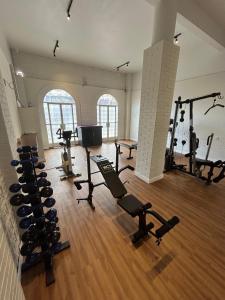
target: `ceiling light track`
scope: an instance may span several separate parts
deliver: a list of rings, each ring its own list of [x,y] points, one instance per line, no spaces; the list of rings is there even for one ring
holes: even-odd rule
[[[73,0],[70,0],[68,5],[67,12],[67,20],[70,20],[71,15],[70,14],[71,7],[73,3]]]
[[[129,61],[125,62],[126,63],[119,65],[121,66],[116,67],[116,70],[119,71],[120,69],[121,68],[125,66],[127,66],[128,67],[130,63],[130,61]]]
[[[57,40],[54,47],[53,54],[55,58],[56,56],[56,51],[58,47],[59,49],[59,40]]]

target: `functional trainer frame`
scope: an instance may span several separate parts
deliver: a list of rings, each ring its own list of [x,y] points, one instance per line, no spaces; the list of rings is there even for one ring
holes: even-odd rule
[[[168,171],[174,169],[187,173],[193,176],[197,176],[202,179],[206,181],[207,184],[210,184],[212,181],[213,171],[215,167],[220,168],[222,163],[220,160],[215,162],[208,160],[208,156],[212,141],[213,135],[209,136],[207,143],[208,147],[207,155],[205,160],[196,158],[196,151],[198,147],[199,141],[196,136],[196,133],[194,132],[193,115],[194,104],[195,102],[211,98],[217,98],[222,99],[220,92],[217,92],[203,96],[190,99],[185,99],[187,100],[182,101],[180,96],[175,103],[176,104],[173,124],[171,134],[170,146],[166,153],[165,164],[165,171]],[[189,153],[185,155],[189,160],[189,170],[185,169],[185,165],[177,165],[175,162],[175,158],[174,154],[175,138],[177,123],[179,109],[182,109],[183,104],[189,104]],[[206,166],[210,166],[210,170],[207,178],[202,175],[201,168]],[[185,111],[181,111],[182,117],[183,117]],[[222,104],[218,106],[223,107]]]

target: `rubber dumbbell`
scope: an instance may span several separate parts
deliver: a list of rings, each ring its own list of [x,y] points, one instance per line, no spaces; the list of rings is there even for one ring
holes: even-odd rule
[[[51,198],[47,198],[44,202],[43,205],[48,208],[49,208],[55,205],[56,201],[54,198],[50,197]]]
[[[176,148],[178,140],[177,138],[174,138],[174,145]]]
[[[38,163],[35,167],[35,168],[40,169],[44,169],[45,168],[45,164],[40,162],[41,163]]]
[[[41,178],[37,181],[37,185],[40,187],[47,187],[51,185],[51,182],[49,181],[45,178]]]
[[[20,161],[18,160],[12,160],[10,164],[11,164],[11,166],[15,167],[19,165],[20,163]]]
[[[20,208],[18,208],[17,212],[17,216],[24,218],[24,217],[28,216],[33,212],[33,208],[30,206],[25,205],[21,206]]]
[[[16,171],[18,174],[22,174],[24,171],[23,167],[18,167],[16,170]]]
[[[36,176],[40,178],[46,178],[47,177],[47,173],[46,172],[42,172],[37,175]]]
[[[31,148],[31,150],[35,152],[36,150],[37,152],[37,146],[34,146],[34,144]]]
[[[51,197],[53,193],[53,189],[50,187],[45,187],[41,189],[40,193],[41,197]]]
[[[186,144],[186,140],[182,140],[182,145],[184,146]]]
[[[17,194],[13,195],[10,199],[10,204],[14,206],[19,206],[23,203],[24,199],[25,198],[23,194]]]
[[[22,187],[23,186],[17,183],[13,183],[15,184],[10,185],[9,190],[10,192],[15,193],[19,192]]]
[[[54,223],[55,218],[56,220],[57,214],[57,210],[55,209],[50,209],[45,215],[46,219],[50,220],[48,221],[53,221]]]
[[[29,216],[31,217],[27,217],[23,219],[19,222],[19,227],[22,229],[28,229],[34,222],[34,217],[32,216],[33,217]]]
[[[40,193],[33,193],[35,194],[26,195],[25,198],[27,199],[23,202],[26,204],[29,204],[27,203],[34,205],[32,206],[36,205],[40,205],[41,203],[41,198],[39,194]],[[26,201],[26,203],[25,202]]]
[[[38,187],[32,183],[28,183],[22,186],[22,191],[25,193],[34,194],[38,192]]]
[[[184,122],[184,118],[185,110],[183,110],[182,109],[181,114],[180,122]]]
[[[31,255],[31,254],[35,248],[36,246],[36,244],[34,242],[30,241],[26,242],[28,243],[23,244],[23,245],[20,250],[20,252],[22,256],[26,256]]]

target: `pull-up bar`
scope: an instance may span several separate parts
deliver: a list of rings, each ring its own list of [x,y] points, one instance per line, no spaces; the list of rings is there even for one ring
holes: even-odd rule
[[[183,101],[181,101],[181,98],[178,98],[177,102],[176,100],[175,103],[182,104],[188,104],[198,101],[205,99],[219,97],[221,97],[221,93],[219,91],[218,93],[214,93],[203,96],[190,99],[187,99]]]

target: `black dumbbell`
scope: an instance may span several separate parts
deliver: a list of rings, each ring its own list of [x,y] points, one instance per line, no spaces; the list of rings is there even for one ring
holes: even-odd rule
[[[46,219],[50,220],[48,221],[53,221],[54,222],[57,217],[57,210],[55,209],[50,209],[45,215]]]
[[[49,181],[45,178],[41,178],[37,181],[37,185],[40,187],[47,187],[51,185],[51,182]]]
[[[182,140],[182,145],[184,146],[186,144],[186,140]]]
[[[17,184],[19,183],[15,183],[11,185],[10,184],[9,190],[10,192],[15,193],[19,192],[22,186],[23,185]]]
[[[41,197],[51,197],[53,193],[53,189],[50,187],[45,187],[41,189],[40,193]]]
[[[40,162],[41,163],[38,163],[35,167],[35,168],[40,169],[44,169],[45,168],[45,164]]]
[[[21,206],[20,208],[18,208],[17,212],[17,216],[24,218],[24,217],[28,216],[33,212],[33,208],[30,206],[25,205]]]
[[[37,175],[35,176],[42,178],[46,178],[47,177],[47,173],[46,172],[42,172]]]
[[[176,148],[178,140],[177,138],[174,138],[174,145]]]
[[[23,229],[28,229],[34,222],[34,217],[32,216],[25,218],[20,221],[19,223],[19,227]]]
[[[28,183],[22,186],[22,190],[24,193],[35,194],[38,192],[38,187],[32,183]]]
[[[56,230],[56,228],[57,224],[55,222],[49,221],[45,223],[46,232],[49,233],[54,232],[52,231]]]
[[[30,241],[26,242],[28,243],[23,244],[23,245],[20,250],[21,255],[24,256],[31,255],[31,254],[35,248],[36,246],[36,244],[34,242]]]
[[[10,204],[14,206],[19,206],[23,203],[24,199],[25,198],[23,194],[17,194],[13,195],[10,199]]]
[[[22,174],[24,171],[23,167],[18,167],[16,170],[16,171],[18,174]]]

